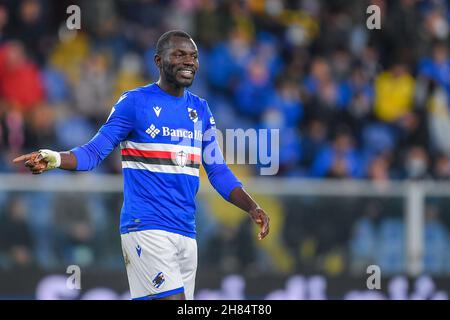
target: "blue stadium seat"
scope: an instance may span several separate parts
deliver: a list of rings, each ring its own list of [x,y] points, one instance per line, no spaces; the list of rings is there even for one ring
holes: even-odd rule
[[[350,249],[352,258],[358,260],[373,260],[374,256],[374,251],[376,244],[376,230],[373,221],[365,217],[364,217],[356,222],[352,238],[350,241]]]
[[[425,240],[424,255],[424,268],[426,273],[439,273],[444,272],[446,255],[448,247],[447,243],[448,237],[448,233],[445,227],[441,222],[437,221],[434,221],[426,223],[424,233]]]
[[[401,218],[385,218],[381,223],[378,235],[376,255],[377,254],[376,260],[384,274],[396,274],[404,271],[405,265],[406,250],[405,241],[405,235],[404,224]]]

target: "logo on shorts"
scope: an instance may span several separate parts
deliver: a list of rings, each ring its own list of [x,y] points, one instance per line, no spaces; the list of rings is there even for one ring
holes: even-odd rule
[[[160,272],[156,274],[157,275],[153,277],[152,284],[155,288],[160,289],[158,288],[162,287],[165,282],[165,278],[163,273],[161,272]]]
[[[142,247],[141,249],[140,245],[137,245],[136,250],[137,253],[140,258],[142,251]]]

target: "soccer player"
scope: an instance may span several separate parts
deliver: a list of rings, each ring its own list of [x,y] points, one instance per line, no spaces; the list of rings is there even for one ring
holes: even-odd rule
[[[197,45],[187,33],[177,30],[164,33],[158,40],[154,61],[159,70],[160,76],[157,82],[124,93],[114,106],[106,122],[88,143],[65,152],[60,152],[44,149],[17,157],[14,162],[24,162],[34,175],[56,168],[67,170],[85,171],[92,170],[120,144],[124,179],[124,201],[121,213],[120,227],[122,247],[132,299],[193,299],[197,264],[197,249],[195,223],[195,196],[199,187],[199,167],[202,162],[212,185],[223,198],[245,211],[260,228],[258,239],[263,239],[269,232],[269,217],[264,211],[248,194],[224,161],[215,136],[215,121],[206,101],[186,90],[192,83],[199,66]]]

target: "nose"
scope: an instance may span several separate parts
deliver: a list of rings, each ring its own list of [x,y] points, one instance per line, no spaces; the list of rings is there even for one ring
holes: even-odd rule
[[[186,57],[188,58],[184,59],[183,63],[186,65],[190,66],[194,66],[195,64],[195,59],[191,57]]]

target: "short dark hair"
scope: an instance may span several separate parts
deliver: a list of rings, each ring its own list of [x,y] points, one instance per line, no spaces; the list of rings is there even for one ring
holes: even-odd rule
[[[193,38],[187,33],[181,30],[172,30],[167,32],[166,32],[162,35],[160,37],[157,42],[156,47],[156,54],[160,55],[163,51],[167,49],[169,43],[172,37],[180,37],[189,39]]]

